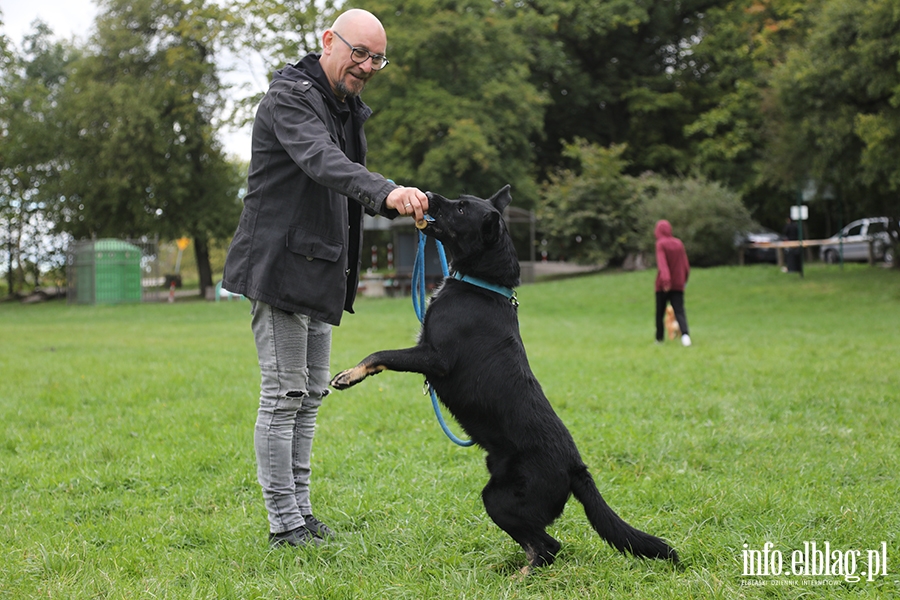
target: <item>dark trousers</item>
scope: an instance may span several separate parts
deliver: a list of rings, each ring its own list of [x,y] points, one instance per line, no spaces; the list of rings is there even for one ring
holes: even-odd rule
[[[656,341],[663,341],[664,337],[664,317],[667,304],[672,304],[676,319],[683,335],[689,334],[688,324],[684,306],[684,291],[667,291],[669,292],[656,291]]]
[[[802,273],[803,269],[802,260],[801,249],[797,248],[786,249],[785,255],[786,265],[789,272],[797,272]]]

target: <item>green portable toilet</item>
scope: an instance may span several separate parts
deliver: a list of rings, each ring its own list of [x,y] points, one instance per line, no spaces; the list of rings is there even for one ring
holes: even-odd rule
[[[141,248],[123,241],[114,239],[103,239],[80,244],[74,255],[76,286],[75,302],[85,304],[112,304],[134,302],[140,302],[142,298],[141,273]]]

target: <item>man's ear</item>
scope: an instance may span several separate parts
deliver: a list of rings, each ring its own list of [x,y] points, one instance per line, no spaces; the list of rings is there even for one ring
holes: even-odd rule
[[[330,29],[323,32],[322,37],[322,42],[323,54],[330,54],[334,39],[334,34]]]

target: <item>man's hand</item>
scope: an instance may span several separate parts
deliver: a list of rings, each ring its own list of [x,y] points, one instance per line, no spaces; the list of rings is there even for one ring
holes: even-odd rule
[[[396,210],[402,215],[407,215],[411,216],[418,222],[423,220],[424,216],[428,209],[428,200],[424,192],[415,187],[398,187],[390,193],[386,199],[385,203],[388,208]]]

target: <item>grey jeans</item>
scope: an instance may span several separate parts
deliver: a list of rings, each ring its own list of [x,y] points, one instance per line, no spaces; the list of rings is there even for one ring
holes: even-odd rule
[[[257,346],[261,378],[261,390],[254,438],[258,480],[261,485],[271,532],[278,533],[292,530],[304,525],[304,516],[312,513],[309,489],[311,452],[318,410],[328,392],[331,339],[331,325],[300,314],[286,312],[259,301],[252,301],[252,328]]]

